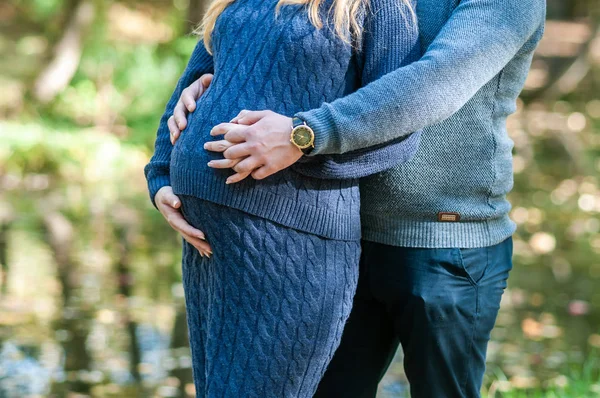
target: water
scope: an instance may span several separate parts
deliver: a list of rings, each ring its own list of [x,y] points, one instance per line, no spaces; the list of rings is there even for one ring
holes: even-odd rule
[[[56,250],[48,247],[42,232],[13,228],[9,240],[10,265],[8,286],[0,305],[0,397],[67,396],[68,392],[77,392],[83,396],[118,397],[154,396],[161,397],[190,397],[194,395],[190,355],[187,348],[182,286],[178,271],[178,240],[169,234],[162,238],[165,247],[155,253],[144,244],[105,249],[95,244],[92,236],[77,249],[79,258],[69,260],[70,267],[66,271],[56,264]],[[490,345],[486,387],[505,380],[520,388],[541,387],[560,379],[571,364],[579,368],[593,350],[600,345],[600,291],[597,287],[600,274],[595,268],[573,269],[557,279],[556,272],[543,261],[528,261],[518,257]],[[405,397],[408,391],[399,353],[380,387],[380,397]]]

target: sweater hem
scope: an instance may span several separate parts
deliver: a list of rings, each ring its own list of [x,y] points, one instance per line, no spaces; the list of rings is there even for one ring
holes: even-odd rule
[[[506,215],[499,218],[493,219],[452,223],[386,218],[376,215],[362,213],[363,228],[362,232],[364,240],[392,246],[420,248],[478,248],[492,246],[500,243],[513,235],[516,230],[516,224]]]
[[[193,170],[193,167],[186,167],[181,165],[171,170],[171,181],[174,193],[178,195],[189,195],[215,203],[234,208],[256,216],[264,218],[290,228],[309,233],[329,239],[348,241],[359,241],[361,237],[360,218],[359,214],[341,214],[325,209],[304,204],[290,198],[285,197],[263,190],[256,186],[251,189],[245,188],[239,184],[225,185],[225,180],[211,173],[195,174],[185,170]]]

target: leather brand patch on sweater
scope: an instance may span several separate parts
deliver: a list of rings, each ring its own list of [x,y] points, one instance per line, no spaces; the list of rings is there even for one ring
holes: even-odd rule
[[[459,222],[461,217],[459,213],[451,212],[439,212],[438,215],[438,221],[443,222]]]

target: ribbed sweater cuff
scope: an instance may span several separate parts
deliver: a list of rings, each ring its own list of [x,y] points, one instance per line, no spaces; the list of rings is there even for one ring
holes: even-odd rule
[[[337,130],[335,122],[331,114],[328,104],[323,104],[321,107],[313,109],[309,111],[297,113],[295,116],[305,121],[310,128],[315,132],[315,148],[310,152],[309,156],[339,153],[335,148],[339,148],[339,143],[336,143],[336,132]]]
[[[474,248],[487,247],[500,243],[514,234],[517,225],[506,215],[496,219],[451,223],[437,222],[425,220],[409,220],[362,213],[362,234],[363,240],[394,246],[420,248]]]
[[[157,206],[155,202],[155,198],[156,194],[162,187],[166,186],[170,186],[170,177],[167,175],[158,175],[148,179],[148,187],[149,191],[150,199],[153,205],[157,208]]]

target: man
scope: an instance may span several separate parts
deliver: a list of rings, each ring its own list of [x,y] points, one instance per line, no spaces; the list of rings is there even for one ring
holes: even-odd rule
[[[411,162],[361,181],[363,245],[358,291],[341,343],[317,392],[318,397],[374,397],[380,380],[391,361],[399,343],[403,345],[406,371],[413,397],[478,397],[485,369],[486,350],[512,263],[512,240],[515,226],[508,216],[510,206],[505,197],[512,187],[512,143],[505,131],[505,118],[514,111],[516,99],[524,84],[535,47],[542,36],[545,13],[545,0],[419,0],[417,12],[424,56],[420,61],[396,70],[344,98],[294,115],[314,130],[315,148],[308,154],[301,153],[289,141],[292,118],[267,111],[242,111],[234,121],[214,127],[215,135],[224,134],[224,139],[206,144],[206,149],[223,152],[226,160],[218,166],[236,170],[231,182],[247,178],[261,179],[294,164],[300,157],[342,153],[380,144],[424,128],[420,150]],[[168,123],[174,141],[185,127],[187,111],[194,111],[195,102],[211,79],[205,75],[185,90]]]

